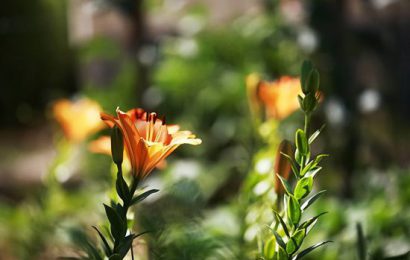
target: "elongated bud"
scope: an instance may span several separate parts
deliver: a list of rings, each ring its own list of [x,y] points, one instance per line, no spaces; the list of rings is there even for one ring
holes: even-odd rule
[[[115,164],[119,165],[122,164],[123,160],[123,151],[124,149],[123,136],[120,129],[116,126],[114,126],[111,131],[111,150],[112,158]]]
[[[308,79],[307,83],[307,87],[308,93],[315,93],[318,91],[320,82],[320,76],[318,71],[316,70],[318,69],[313,69],[315,70],[312,70]],[[307,94],[306,92],[305,94]]]
[[[300,129],[298,129],[296,133],[295,138],[296,147],[299,153],[302,155],[306,156],[309,152],[309,146],[308,141],[306,135],[304,131]]]
[[[305,60],[302,65],[301,68],[301,80],[300,78],[301,83],[302,91],[305,95],[308,93],[309,93],[308,84],[310,75],[313,69],[313,65],[311,61],[307,60]]]

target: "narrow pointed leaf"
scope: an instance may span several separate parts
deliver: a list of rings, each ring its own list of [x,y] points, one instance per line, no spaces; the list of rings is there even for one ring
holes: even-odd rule
[[[319,217],[327,213],[328,212],[323,212],[319,214],[318,215],[307,220],[301,224],[299,228],[302,229],[307,229],[312,225],[314,225]]]
[[[131,202],[131,205],[133,205],[140,202],[152,194],[157,192],[160,190],[156,189],[152,189],[147,191],[141,194],[134,197]]]
[[[290,155],[286,154],[281,152],[282,155],[286,157],[284,158],[288,158],[286,159],[290,162],[292,170],[295,176],[298,177],[299,174],[298,169],[298,168],[295,161],[294,161]]]
[[[310,143],[308,144],[312,144],[317,137],[318,137],[325,127],[325,125],[322,125],[322,127],[314,132],[309,138],[308,142]]]
[[[112,251],[106,239],[103,234],[99,231],[97,227],[93,226],[92,226],[97,232],[99,235],[99,236],[103,243],[103,248],[106,255],[106,256],[110,256],[112,253]]]
[[[317,167],[312,167],[307,173],[306,171],[305,177],[312,177],[314,178],[319,171],[322,170],[322,167],[319,167],[315,166]]]
[[[287,194],[292,194],[292,189],[290,185],[287,181],[287,180],[283,178],[283,177],[278,174],[277,175],[278,177],[282,184],[282,185],[284,188]]]
[[[322,190],[306,200],[302,205],[301,208],[302,211],[306,210],[309,206],[315,202],[325,191],[326,193],[326,190]]]
[[[276,241],[280,247],[283,247],[281,248],[286,249],[286,245],[281,237],[276,231],[272,230],[273,233],[276,239]]]
[[[292,260],[297,260],[301,259],[301,258],[309,253],[315,249],[327,243],[331,242],[333,241],[324,241],[309,247],[305,249],[298,254],[293,257]]]
[[[290,238],[290,235],[288,230],[286,224],[280,215],[275,211],[274,210],[275,217],[277,222],[280,223],[284,231],[288,238]]]
[[[126,228],[126,224],[114,209],[105,204],[104,205],[105,211],[108,219],[110,223],[110,227],[111,233],[114,238],[116,242],[120,240],[125,236],[127,227]]]

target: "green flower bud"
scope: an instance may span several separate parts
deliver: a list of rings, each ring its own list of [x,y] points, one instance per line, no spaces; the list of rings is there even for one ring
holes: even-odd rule
[[[301,70],[301,84],[302,92],[305,94],[309,93],[308,85],[309,77],[313,69],[313,65],[311,61],[305,60],[302,65]]]
[[[124,149],[123,136],[120,129],[116,126],[114,126],[111,131],[111,150],[112,158],[115,164],[122,164],[123,160],[123,151]]]
[[[311,92],[305,96],[303,100],[303,104],[302,109],[303,109],[305,113],[310,113],[315,110],[316,107],[318,102],[314,92]]]

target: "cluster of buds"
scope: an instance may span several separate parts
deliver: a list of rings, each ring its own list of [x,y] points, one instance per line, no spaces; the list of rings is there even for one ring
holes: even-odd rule
[[[309,114],[313,112],[316,108],[318,104],[320,97],[319,90],[320,79],[319,72],[315,69],[310,61],[304,61],[302,65],[300,82],[302,91],[304,95],[304,97],[298,94],[298,98],[301,109],[303,110],[305,114]]]

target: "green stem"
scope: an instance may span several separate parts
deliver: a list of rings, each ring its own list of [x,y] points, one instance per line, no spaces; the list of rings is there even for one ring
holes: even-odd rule
[[[308,134],[310,123],[310,121],[311,115],[308,113],[305,114],[304,130],[304,131],[307,137],[309,137],[309,132]]]

